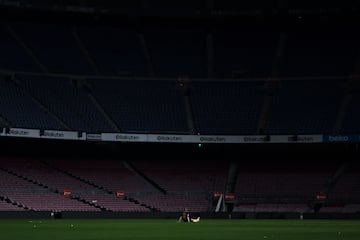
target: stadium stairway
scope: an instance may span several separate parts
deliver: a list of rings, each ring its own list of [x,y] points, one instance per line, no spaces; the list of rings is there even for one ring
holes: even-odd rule
[[[8,210],[28,210],[30,209],[26,206],[11,199],[5,196],[1,195],[0,196],[0,204],[2,207],[0,208],[4,209],[4,208]]]
[[[119,127],[111,117],[111,116],[108,115],[102,106],[99,101],[89,88],[87,82],[86,84],[82,83],[82,89],[87,92],[87,94],[90,100],[103,116],[106,120],[111,126],[114,130],[116,132],[121,132]]]
[[[70,177],[75,178],[75,179],[91,186],[102,191],[107,194],[112,195],[116,193],[111,190],[106,188],[106,187],[99,185],[94,182],[84,178],[76,175],[69,171],[51,165],[44,161],[41,161],[41,163],[60,172],[69,176]],[[155,211],[159,211],[159,210],[136,199],[125,195],[123,199],[131,203],[139,205],[144,207],[154,212]],[[78,197],[74,198],[80,201],[82,201],[87,204],[92,205],[95,203]],[[100,210],[105,211],[113,211],[111,210],[106,208],[95,204],[95,205],[93,206],[100,208]]]
[[[19,78],[14,76],[12,79],[17,88],[21,90],[25,95],[32,99],[35,104],[40,108],[42,109],[47,113],[58,123],[60,127],[67,130],[71,130],[67,123],[64,122],[61,117],[57,115],[46,106],[36,97],[27,89],[26,89],[24,85],[19,79]]]
[[[153,180],[151,179],[138,169],[132,164],[131,163],[127,161],[123,161],[124,166],[128,168],[131,171],[148,183],[156,189],[162,193],[165,194],[168,192]]]
[[[105,192],[109,194],[114,194],[114,192],[106,188],[95,183],[91,181],[76,175],[70,172],[65,170],[51,165],[44,161],[41,161],[41,163],[62,173],[76,179],[93,187]]]
[[[47,186],[43,184],[31,179],[27,177],[17,173],[11,170],[4,168],[0,168],[0,170],[4,171],[14,176],[22,179],[31,183],[38,185],[38,186],[52,190],[53,190],[53,192],[57,191],[55,189],[51,189]]]
[[[334,188],[336,184],[342,176],[346,170],[349,166],[349,162],[347,161],[343,161],[345,162],[342,162],[333,174],[332,174],[324,185],[322,190],[320,191],[326,196],[328,196]],[[323,207],[327,205],[327,204],[326,200],[322,201],[315,201],[313,204],[313,208],[315,213],[316,213],[322,210]],[[344,207],[343,205],[342,208]]]
[[[9,120],[8,120],[3,116],[0,114],[0,126],[5,127],[9,127],[11,125]]]
[[[31,183],[35,185],[37,185],[45,189],[47,189],[56,194],[64,195],[63,194],[63,192],[62,192],[57,189],[53,189],[46,185],[37,181],[22,175],[17,173],[13,171],[2,167],[0,170],[1,170],[10,174],[18,178]],[[96,208],[94,209],[99,209],[102,211],[110,211],[105,208],[85,199],[81,198],[77,196],[71,196],[69,199],[75,200],[82,203],[90,206]],[[18,203],[19,205],[19,207],[24,207],[24,209],[29,209],[31,208],[21,205],[23,204]]]

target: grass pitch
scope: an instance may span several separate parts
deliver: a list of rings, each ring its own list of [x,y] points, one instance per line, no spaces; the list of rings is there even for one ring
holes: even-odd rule
[[[199,240],[226,240],[230,239],[243,240],[270,240],[274,239],[285,240],[360,240],[360,221],[345,220],[341,221],[337,220],[212,220],[202,219],[200,223],[177,223],[176,220],[136,220],[131,219],[127,220],[123,219],[107,220],[88,220],[0,220],[0,239],[9,240],[54,240],[58,239],[65,240],[69,239],[76,240],[105,240],[118,239],[122,240],[153,239],[160,240],[164,239]]]

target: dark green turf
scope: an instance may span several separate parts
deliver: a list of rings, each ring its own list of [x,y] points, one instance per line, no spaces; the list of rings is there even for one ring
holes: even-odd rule
[[[176,220],[41,220],[0,220],[0,239],[7,240],[19,239],[24,240],[52,240],[59,239],[63,240],[70,239],[83,240],[132,239],[155,239],[160,240],[164,239],[201,240],[210,240],[214,239],[219,240],[235,239],[244,240],[268,240],[272,239],[301,240],[343,240],[347,239],[360,240],[360,221],[354,221],[346,220],[342,221],[334,220],[225,220],[207,220],[202,219],[200,223],[177,223]]]

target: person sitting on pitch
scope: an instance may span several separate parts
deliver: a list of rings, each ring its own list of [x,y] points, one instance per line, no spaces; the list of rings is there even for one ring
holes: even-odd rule
[[[196,223],[200,221],[200,217],[195,218],[191,218],[189,212],[188,213],[187,209],[186,207],[179,218],[178,222],[192,222]]]

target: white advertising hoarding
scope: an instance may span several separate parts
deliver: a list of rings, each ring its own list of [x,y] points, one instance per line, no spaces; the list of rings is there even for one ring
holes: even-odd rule
[[[104,141],[112,141],[131,142],[147,142],[147,135],[145,134],[134,134],[116,133],[101,133],[101,140]]]
[[[14,128],[10,128],[5,134],[7,135],[5,136],[20,137],[26,137],[35,138],[39,138],[40,134],[40,130],[36,129],[32,129]]]
[[[78,133],[79,132],[73,131],[64,131],[48,130],[44,130],[43,135],[42,133],[41,138],[57,139],[72,140],[78,140],[80,139]]]

